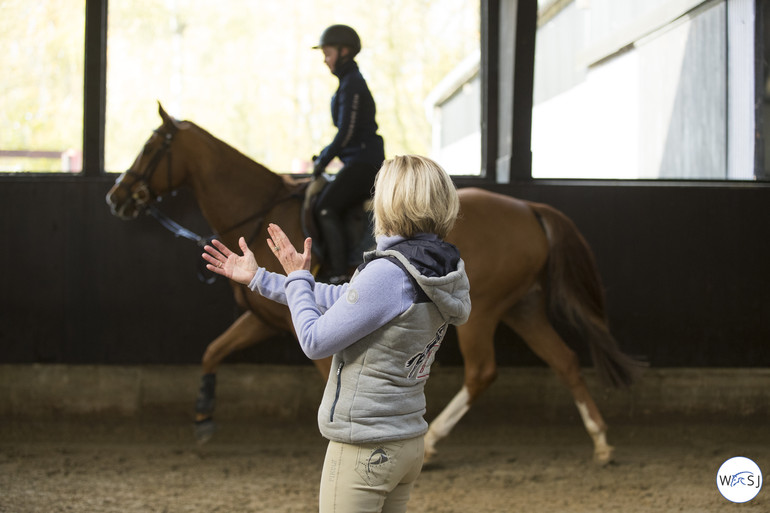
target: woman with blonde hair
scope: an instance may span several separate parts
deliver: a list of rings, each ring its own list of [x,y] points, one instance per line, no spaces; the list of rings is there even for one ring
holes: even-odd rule
[[[364,254],[364,261],[348,284],[336,285],[316,283],[310,271],[312,240],[305,239],[303,253],[298,253],[279,226],[270,224],[268,243],[287,274],[276,274],[259,267],[243,238],[238,241],[244,255],[238,256],[218,241],[206,247],[203,256],[210,270],[241,283],[268,298],[288,305],[302,351],[313,360],[333,355],[332,368],[318,413],[319,430],[329,442],[322,473],[319,502],[319,512],[403,512],[423,463],[423,437],[426,432],[424,387],[432,364],[449,324],[463,324],[470,313],[469,283],[457,247],[443,241],[458,216],[459,202],[452,179],[438,164],[425,157],[409,155],[386,160],[376,176],[374,199],[376,250]]]

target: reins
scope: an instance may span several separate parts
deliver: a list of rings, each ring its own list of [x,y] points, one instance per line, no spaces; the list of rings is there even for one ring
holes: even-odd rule
[[[201,248],[210,242],[211,239],[215,238],[215,235],[205,238],[179,224],[164,213],[153,204],[146,206],[146,213],[154,218],[165,228],[174,234],[175,237],[182,237],[194,242]]]
[[[169,217],[153,204],[146,205],[146,213],[154,218],[165,228],[177,237],[181,237],[193,241],[202,249],[205,245],[210,244],[212,240],[220,236],[214,233],[208,237],[204,237],[186,228]],[[251,234],[246,240],[247,245],[250,245],[261,231],[264,224],[266,214],[270,211],[277,205],[296,196],[290,193],[279,198],[272,202],[265,208],[251,215],[222,232],[224,234],[231,232],[240,227],[254,220],[258,220],[256,227]],[[199,280],[207,284],[213,284],[217,277],[217,274],[211,274],[209,278],[205,277],[202,270],[198,270],[198,274]],[[203,264],[199,263],[199,269],[203,269]]]
[[[174,234],[175,237],[182,237],[192,241],[202,248],[204,245],[209,244],[211,240],[218,237],[219,235],[229,233],[242,226],[254,220],[259,220],[255,229],[247,240],[247,244],[252,243],[263,227],[266,214],[277,205],[294,197],[299,197],[293,194],[288,194],[270,203],[267,207],[249,216],[241,221],[222,231],[221,234],[213,234],[208,237],[204,237],[186,228],[172,219],[164,213],[155,205],[151,204],[145,207],[147,214],[152,216],[165,228]]]

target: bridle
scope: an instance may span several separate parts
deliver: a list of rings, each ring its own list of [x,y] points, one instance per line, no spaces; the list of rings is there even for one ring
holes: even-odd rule
[[[172,190],[172,155],[170,148],[174,138],[179,129],[172,124],[167,132],[162,132],[158,129],[154,129],[154,133],[160,135],[163,139],[162,145],[156,151],[151,158],[149,163],[143,172],[139,173],[130,169],[128,170],[116,180],[117,188],[126,188],[138,211],[143,211],[150,207],[150,202],[156,200],[161,196],[154,192],[150,186],[150,182],[158,167],[163,158],[167,156],[167,189]],[[125,183],[124,176],[129,176],[134,179],[129,183]]]

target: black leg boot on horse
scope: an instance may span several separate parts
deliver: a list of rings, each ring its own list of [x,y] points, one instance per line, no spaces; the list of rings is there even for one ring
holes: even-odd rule
[[[205,443],[213,436],[215,429],[215,425],[213,419],[213,415],[215,404],[216,373],[206,373],[201,378],[201,382],[198,396],[195,404],[196,418],[194,427],[196,439],[201,443]]]

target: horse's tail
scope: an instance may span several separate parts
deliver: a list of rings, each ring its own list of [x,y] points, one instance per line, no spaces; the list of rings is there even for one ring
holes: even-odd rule
[[[546,282],[546,293],[548,313],[553,320],[562,321],[577,331],[578,335],[588,343],[599,378],[605,383],[618,388],[630,385],[640,377],[647,364],[622,352],[609,329],[605,306],[605,297],[594,256],[588,244],[573,222],[561,212],[545,204],[530,203],[545,230],[549,243],[549,253]]]

